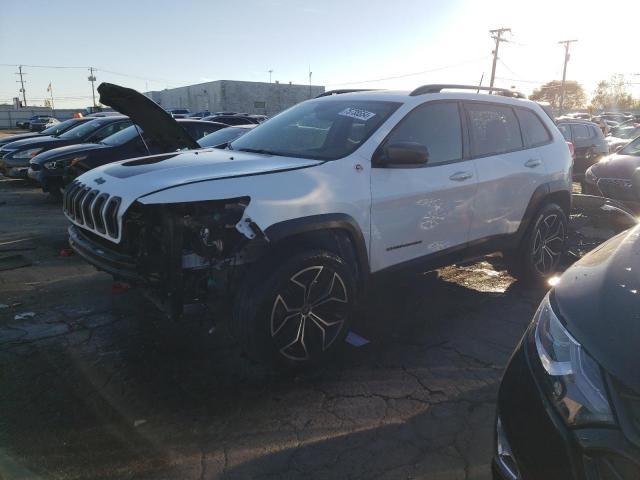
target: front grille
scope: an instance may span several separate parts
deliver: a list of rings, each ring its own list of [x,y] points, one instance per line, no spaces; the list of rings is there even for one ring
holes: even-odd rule
[[[115,239],[119,238],[118,212],[121,201],[121,197],[111,196],[106,193],[90,187],[76,180],[66,188],[63,200],[63,210],[67,217],[75,223],[82,226],[86,229]]]
[[[635,200],[636,198],[631,180],[612,178],[602,178],[598,180],[597,185],[599,189],[605,197],[607,197],[619,200]]]

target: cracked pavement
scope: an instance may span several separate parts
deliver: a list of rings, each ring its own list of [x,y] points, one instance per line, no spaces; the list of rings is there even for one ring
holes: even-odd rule
[[[0,178],[0,255],[21,254],[33,265],[0,273],[0,335],[0,478],[105,479],[293,479],[490,479],[495,401],[500,375],[544,292],[521,289],[500,267],[497,258],[443,269],[379,286],[369,297],[366,308],[352,329],[371,343],[358,348],[347,344],[333,362],[318,371],[294,377],[269,374],[243,357],[224,328],[224,312],[178,322],[167,321],[138,291],[113,292],[111,277],[92,268],[76,256],[63,257],[58,254],[66,245],[66,222],[59,207],[33,186]],[[16,321],[15,314],[34,312],[34,317]],[[212,318],[220,319],[212,334]]]

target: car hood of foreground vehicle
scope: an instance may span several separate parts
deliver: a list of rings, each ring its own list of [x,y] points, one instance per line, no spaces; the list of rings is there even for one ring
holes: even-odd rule
[[[94,169],[78,177],[78,181],[122,198],[124,205],[138,198],[158,191],[198,182],[264,174],[309,167],[323,163],[323,161],[287,157],[263,155],[236,151],[213,149],[201,149],[139,158],[112,163]],[[245,192],[239,192],[240,196]]]
[[[103,144],[89,143],[84,143],[80,144],[70,145],[49,150],[39,154],[32,159],[30,163],[36,163],[43,164],[48,161],[57,160],[64,158],[68,158],[74,155],[78,156],[88,151],[99,149],[109,148],[109,146]]]
[[[597,163],[590,167],[593,174],[599,178],[609,178],[630,179],[637,168],[640,167],[640,156],[623,155],[619,154],[613,154],[601,160]]]
[[[558,313],[571,333],[604,369],[632,388],[640,392],[640,373],[637,369],[640,346],[640,225],[618,235],[588,254],[563,274],[559,283],[555,288],[554,297]]]
[[[32,132],[28,133],[17,134],[13,135],[2,138],[0,138],[0,146],[17,141],[39,137],[44,136],[38,132]]]

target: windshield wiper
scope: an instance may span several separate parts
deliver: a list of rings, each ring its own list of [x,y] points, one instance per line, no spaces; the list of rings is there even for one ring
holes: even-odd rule
[[[281,155],[280,153],[265,149],[259,149],[245,148],[241,148],[236,150],[236,151],[240,151],[244,152],[261,154],[270,155]]]

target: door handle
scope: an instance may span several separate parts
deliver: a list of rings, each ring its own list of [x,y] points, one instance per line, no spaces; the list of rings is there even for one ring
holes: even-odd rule
[[[530,160],[526,161],[524,165],[529,168],[533,168],[538,167],[542,163],[540,159],[528,159]]]
[[[460,171],[462,172],[457,172],[451,175],[449,178],[454,181],[464,181],[469,179],[472,178],[473,174],[469,172]]]

